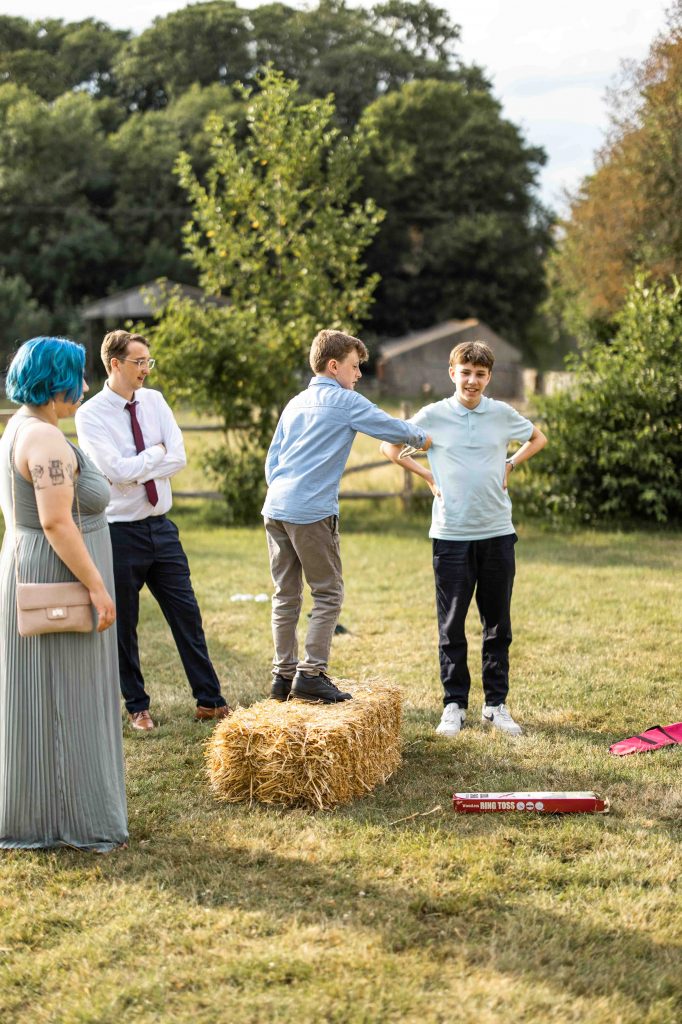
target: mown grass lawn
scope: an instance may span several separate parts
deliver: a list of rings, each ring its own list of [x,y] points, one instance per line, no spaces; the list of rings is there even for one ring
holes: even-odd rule
[[[151,599],[144,599],[141,635],[144,666],[160,728],[148,738],[125,733],[131,848],[102,858],[69,852],[5,852],[0,858],[0,1019],[8,1024],[282,1022],[570,1022],[674,1024],[682,1019],[682,936],[680,891],[682,824],[681,749],[617,759],[606,753],[610,742],[648,726],[682,719],[681,542],[680,534],[579,532],[566,536],[519,523],[510,705],[528,730],[517,742],[484,731],[477,722],[481,683],[474,682],[470,725],[455,743],[433,735],[440,711],[434,608],[426,511],[404,519],[397,503],[345,505],[341,521],[347,599],[341,620],[351,634],[335,638],[332,667],[337,677],[395,679],[405,690],[404,761],[396,776],[364,800],[329,813],[224,805],[214,801],[203,775],[202,748],[210,729],[191,720],[192,702],[169,632]],[[247,704],[267,694],[271,653],[268,604],[230,602],[231,594],[271,591],[263,531],[212,526],[205,509],[187,504],[176,510],[215,661],[232,702]],[[449,805],[453,790],[595,789],[611,799],[611,816],[546,817],[527,815],[455,816]],[[478,628],[472,611],[470,661],[475,681],[480,667]]]

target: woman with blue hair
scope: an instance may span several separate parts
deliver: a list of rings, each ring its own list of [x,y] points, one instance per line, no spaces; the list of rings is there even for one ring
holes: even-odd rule
[[[115,619],[111,546],[105,513],[110,487],[93,463],[64,437],[57,421],[74,415],[87,387],[83,376],[85,353],[82,346],[61,338],[39,337],[22,344],[12,361],[6,379],[6,396],[21,407],[8,423],[0,442],[0,500],[6,528],[0,563],[0,848],[38,848],[66,846],[105,853],[127,842],[127,822],[119,700],[116,632],[109,629]],[[22,637],[17,628],[16,580],[26,583],[81,582],[88,591],[98,619],[93,632],[58,632]]]

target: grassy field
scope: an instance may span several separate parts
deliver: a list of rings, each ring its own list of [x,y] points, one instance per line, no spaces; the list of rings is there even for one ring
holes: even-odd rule
[[[143,601],[141,643],[158,731],[146,738],[125,733],[131,848],[102,858],[70,852],[5,852],[0,858],[0,1019],[7,1024],[283,1022],[348,1024],[529,1021],[670,1024],[682,1020],[682,927],[680,919],[682,751],[672,749],[618,760],[607,755],[608,744],[645,727],[681,719],[681,535],[577,532],[566,537],[519,523],[510,705],[528,731],[519,741],[485,732],[477,722],[481,683],[474,682],[470,725],[456,742],[434,736],[440,710],[434,607],[426,513],[403,517],[397,504],[347,503],[342,512],[342,547],[347,588],[342,622],[351,632],[334,640],[332,669],[340,679],[393,679],[405,689],[404,763],[393,779],[364,800],[329,813],[221,805],[212,798],[203,775],[203,744],[211,729],[191,721],[191,699],[168,629],[150,598]],[[263,532],[209,526],[203,509],[185,503],[177,511],[214,659],[231,701],[248,704],[267,694],[271,653],[268,604],[230,602],[231,594],[271,592]],[[611,799],[610,816],[550,818],[528,815],[455,816],[449,805],[453,790],[595,789]],[[477,679],[479,630],[472,612],[470,662]],[[375,457],[376,443],[362,440],[353,459]]]

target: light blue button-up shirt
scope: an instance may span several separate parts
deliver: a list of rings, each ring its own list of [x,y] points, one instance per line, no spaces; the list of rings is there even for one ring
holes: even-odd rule
[[[343,388],[336,380],[322,376],[315,376],[307,389],[292,399],[283,411],[268,452],[265,469],[268,490],[262,513],[265,517],[297,524],[309,524],[339,513],[338,497],[340,482],[356,433],[361,432],[393,444],[410,444],[421,447],[428,436],[422,428],[404,420],[391,417],[354,390]]]
[[[442,496],[433,500],[430,537],[445,540],[481,540],[509,534],[514,531],[512,520],[512,503],[503,486],[508,445],[513,440],[524,442],[533,434],[533,423],[505,402],[483,397],[474,409],[468,409],[453,396],[422,408],[411,420],[423,427],[432,438],[432,444],[428,452],[428,461]]]

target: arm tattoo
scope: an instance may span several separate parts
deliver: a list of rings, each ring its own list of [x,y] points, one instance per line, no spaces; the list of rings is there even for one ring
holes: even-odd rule
[[[48,470],[51,481],[53,485],[59,485],[65,483],[64,467],[62,459],[50,459],[48,463]]]
[[[49,459],[47,468],[50,481],[54,486],[63,485],[66,481],[67,476],[73,485],[75,473],[73,465],[67,462],[65,466],[61,459]],[[45,485],[42,481],[45,475],[45,467],[39,464],[35,464],[29,468],[35,490],[44,489]]]

